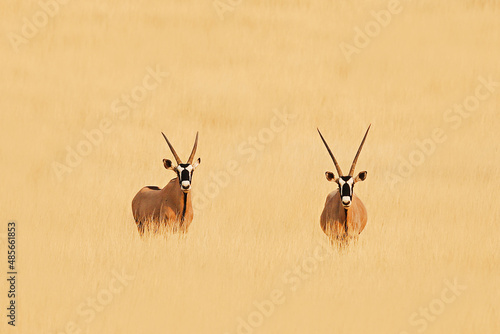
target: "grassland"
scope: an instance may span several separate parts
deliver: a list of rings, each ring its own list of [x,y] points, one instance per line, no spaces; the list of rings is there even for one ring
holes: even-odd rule
[[[389,1],[233,1],[221,18],[212,1],[89,1],[64,3],[29,39],[22,35],[23,26],[42,9],[35,1],[9,1],[0,5],[3,38],[0,42],[1,178],[0,227],[15,219],[18,225],[18,320],[16,329],[6,325],[7,282],[0,283],[1,333],[494,333],[500,332],[499,148],[500,56],[500,1],[402,1],[391,20],[347,58],[340,45],[355,45],[356,31],[375,20],[372,11],[388,10]],[[143,185],[164,185],[175,175],[162,167],[162,158],[172,158],[160,132],[166,132],[183,159],[189,155],[196,131],[200,132],[198,155],[203,160],[193,180],[193,195],[200,202],[188,235],[140,239],[132,218],[130,200]],[[318,220],[327,195],[335,187],[324,178],[324,171],[335,169],[315,130],[319,125],[345,171],[349,167],[367,125],[373,125],[358,164],[358,171],[368,170],[368,178],[354,189],[368,208],[368,225],[357,243],[342,255],[328,248]],[[140,88],[152,70],[161,72],[154,88]],[[285,123],[276,121],[276,114],[291,114]],[[85,146],[86,133],[94,134],[94,144]],[[134,91],[141,99],[126,102]],[[83,150],[85,155],[72,156],[71,150]],[[262,301],[276,299],[272,307]],[[6,254],[4,237],[0,254]]]

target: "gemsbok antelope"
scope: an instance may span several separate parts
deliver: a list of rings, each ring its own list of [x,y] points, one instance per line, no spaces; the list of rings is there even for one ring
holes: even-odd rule
[[[365,207],[361,200],[354,193],[354,185],[359,181],[364,181],[368,175],[366,171],[361,172],[355,177],[353,177],[356,165],[358,159],[371,125],[370,125],[367,130],[354,159],[348,175],[345,177],[338,163],[327,143],[318,128],[319,134],[326,148],[332,159],[337,171],[339,178],[335,177],[334,173],[327,171],[325,174],[328,181],[336,182],[338,188],[327,196],[326,202],[320,220],[320,224],[322,229],[332,242],[337,241],[344,245],[348,243],[351,238],[356,239],[365,227],[367,222],[367,212]]]
[[[193,174],[194,171],[201,162],[200,157],[193,164],[198,142],[198,133],[190,156],[186,163],[182,163],[175,150],[163,132],[162,133],[178,165],[174,166],[171,160],[163,159],[163,164],[166,169],[176,171],[177,177],[173,179],[162,189],[156,186],[147,186],[143,188],[137,193],[132,202],[132,209],[134,218],[140,235],[143,236],[145,228],[157,232],[159,227],[165,227],[173,231],[186,232],[193,219],[193,211],[190,191]],[[149,225],[152,222],[153,226]]]

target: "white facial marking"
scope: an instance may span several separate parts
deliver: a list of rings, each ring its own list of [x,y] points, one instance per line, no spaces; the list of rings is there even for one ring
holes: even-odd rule
[[[185,169],[189,171],[191,173],[193,169],[193,167],[194,166],[190,165],[185,168]]]
[[[182,181],[181,185],[186,188],[188,188],[190,186],[190,182],[188,181]]]

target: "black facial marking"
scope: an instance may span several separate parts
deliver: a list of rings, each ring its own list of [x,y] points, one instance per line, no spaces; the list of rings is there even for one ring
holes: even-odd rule
[[[190,174],[188,170],[184,169],[183,169],[180,175],[180,178],[181,182],[184,181],[190,181]]]
[[[351,196],[351,190],[348,184],[346,183],[345,183],[342,188],[341,193],[342,196]]]
[[[354,185],[353,183],[351,187],[347,181],[352,180],[352,177],[346,176],[341,176],[341,178],[345,183],[340,188],[340,184],[339,182],[339,187],[340,193],[342,197],[347,196],[352,198],[352,194],[353,190],[351,189],[355,186]]]

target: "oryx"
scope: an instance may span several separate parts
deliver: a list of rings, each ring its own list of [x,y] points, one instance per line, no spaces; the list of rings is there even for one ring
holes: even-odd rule
[[[327,180],[336,182],[338,188],[327,196],[325,206],[321,215],[320,222],[321,227],[325,234],[333,241],[348,242],[349,238],[356,238],[364,228],[367,222],[367,212],[365,207],[361,200],[353,193],[354,185],[359,181],[364,181],[368,175],[366,171],[361,172],[355,177],[353,177],[357,161],[371,125],[370,125],[367,130],[354,159],[348,175],[344,176],[338,163],[318,128],[319,134],[331,157],[338,173],[339,177],[335,177],[334,173],[328,171],[325,173]]]
[[[198,142],[198,133],[190,156],[186,163],[182,163],[175,150],[163,132],[162,133],[178,165],[174,166],[171,160],[163,159],[163,164],[166,169],[176,171],[177,177],[173,179],[162,189],[155,186],[148,186],[143,188],[137,193],[132,202],[132,212],[140,234],[143,235],[145,228],[153,228],[152,231],[157,231],[159,227],[166,227],[175,231],[186,232],[193,218],[193,211],[190,190],[193,173],[202,160],[199,157],[193,164]],[[150,222],[155,226],[149,226]]]

